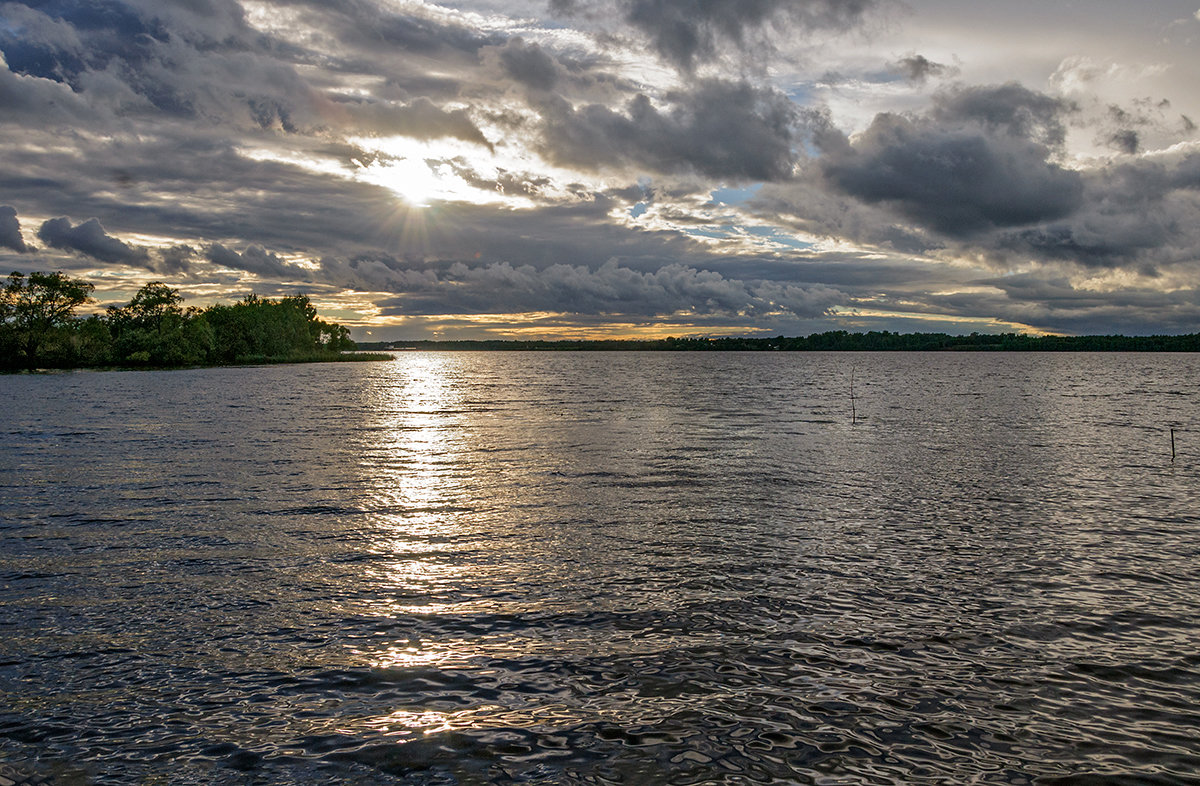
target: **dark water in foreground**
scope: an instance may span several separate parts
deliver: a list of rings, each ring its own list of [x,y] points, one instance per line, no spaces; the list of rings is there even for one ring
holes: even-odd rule
[[[31,763],[70,782],[129,784],[310,784],[1200,783],[1200,357],[1192,355],[405,354],[394,363],[0,377],[0,761]],[[853,367],[859,422],[851,425],[848,385]],[[1169,426],[1177,426],[1178,457],[1171,463]]]

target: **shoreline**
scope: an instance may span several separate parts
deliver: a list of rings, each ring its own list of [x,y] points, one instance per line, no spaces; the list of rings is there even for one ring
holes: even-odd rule
[[[87,365],[65,366],[43,366],[31,368],[8,368],[0,369],[0,374],[37,374],[82,371],[170,371],[218,368],[235,368],[259,366],[290,365],[349,362],[386,362],[394,360],[394,356],[387,353],[364,351],[348,351],[338,355],[314,357],[284,358],[249,358],[231,363],[184,365]]]

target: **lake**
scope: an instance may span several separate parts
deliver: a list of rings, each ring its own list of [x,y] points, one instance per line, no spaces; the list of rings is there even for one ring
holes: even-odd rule
[[[0,430],[0,758],[73,784],[725,784],[1198,783],[1200,776],[1200,356],[1186,354],[404,353],[393,362],[3,376]]]

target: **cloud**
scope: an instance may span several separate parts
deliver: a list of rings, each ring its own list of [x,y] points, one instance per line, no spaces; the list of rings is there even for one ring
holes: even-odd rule
[[[1138,152],[1140,145],[1140,137],[1137,131],[1128,128],[1111,132],[1107,137],[1107,143],[1111,148],[1120,152],[1132,155]]]
[[[502,47],[498,47],[487,53],[486,58],[504,75],[529,88],[546,91],[552,90],[563,76],[564,70],[557,59],[536,43],[528,44],[520,37],[516,37],[506,42]]]
[[[1120,153],[1134,155],[1142,150],[1144,138],[1148,135],[1159,137],[1180,135],[1190,136],[1195,127],[1188,117],[1180,115],[1177,120],[1173,115],[1168,115],[1171,105],[1170,101],[1164,99],[1156,101],[1146,98],[1132,100],[1124,106],[1112,102],[1105,107],[1100,119],[1094,123],[1098,128],[1096,142]]]
[[[1014,112],[998,117],[980,109],[980,94],[967,101],[942,99],[924,115],[880,114],[865,132],[850,139],[814,119],[810,132],[825,154],[808,164],[797,181],[764,188],[752,204],[764,215],[790,219],[807,232],[867,242],[882,249],[984,263],[1002,269],[1031,266],[1092,276],[1099,271],[1124,271],[1124,275],[1150,280],[1195,268],[1200,240],[1200,150],[1194,144],[1181,146],[1168,153],[1114,160],[1103,168],[1067,169],[1056,163],[1054,149],[1043,142],[1057,139],[1059,122],[1052,112]],[[973,301],[985,312],[995,304]],[[1093,294],[1114,301],[1115,293]]]
[[[0,48],[14,73],[65,83],[78,93],[93,85],[98,74],[124,83],[132,94],[137,94],[160,111],[193,117],[200,109],[206,94],[229,96],[264,75],[246,53],[229,58],[231,45],[245,50],[250,31],[242,24],[223,32],[220,40],[204,35],[182,22],[199,15],[184,15],[168,3],[160,7],[164,13],[132,3],[102,0],[92,3],[41,4],[37,9],[16,2],[5,5],[6,14],[14,23],[0,27]],[[218,1],[195,5],[209,10],[237,5]],[[279,82],[277,73],[262,82]]]
[[[220,243],[212,243],[205,251],[205,256],[210,262],[224,267],[247,272],[266,278],[280,278],[284,279],[304,277],[304,271],[297,267],[286,263],[282,258],[257,245],[249,245],[241,254]]]
[[[559,97],[541,104],[543,152],[556,163],[590,169],[627,166],[651,172],[692,173],[736,180],[779,180],[790,176],[796,156],[794,149],[796,113],[794,105],[780,92],[742,82],[705,80],[691,90],[668,93],[669,108],[660,109],[644,94],[638,94],[620,112],[596,103],[577,108]]]
[[[583,15],[604,19],[616,12],[623,20],[646,36],[659,56],[682,70],[691,71],[697,64],[715,58],[727,47],[744,51],[752,46],[763,47],[762,33],[772,28],[796,27],[808,31],[838,31],[855,27],[876,0],[688,0],[551,0],[551,7],[559,13]]]
[[[87,120],[94,126],[100,126],[108,113],[104,111],[91,112],[84,101],[67,86],[51,80],[33,77],[13,72],[7,65],[4,52],[0,50],[0,104],[4,111],[0,113],[0,127],[7,126],[14,127],[48,125],[70,125]]]
[[[1013,85],[960,89],[940,96],[925,116],[879,114],[866,131],[851,141],[821,128],[814,133],[824,155],[816,166],[826,185],[866,203],[883,205],[903,217],[946,236],[963,238],[997,228],[1034,224],[1066,216],[1081,206],[1082,176],[1051,161],[1052,146],[1061,143],[1064,134],[1061,116],[1068,108],[1054,99]]]
[[[162,249],[159,253],[160,263],[157,267],[157,271],[169,275],[186,275],[192,273],[192,266],[198,255],[197,251],[189,246],[181,244]]]
[[[45,220],[38,232],[38,238],[51,247],[85,254],[103,262],[118,264],[145,266],[149,263],[149,252],[144,248],[130,245],[112,236],[108,235],[98,220],[93,218],[72,227],[69,218],[61,217]]]
[[[990,313],[1000,319],[1037,326],[1049,331],[1082,334],[1134,334],[1191,332],[1200,316],[1200,289],[1186,288],[1165,290],[1146,281],[1127,283],[1116,289],[1110,287],[1094,288],[1048,270],[1035,273],[1023,273],[978,281],[978,292],[928,298],[929,312],[961,314]],[[1153,321],[1146,320],[1153,313]]]
[[[102,0],[94,3],[47,3],[36,9],[12,2],[4,6],[12,24],[0,26],[0,48],[12,73],[64,85],[83,100],[127,113],[153,110],[157,120],[192,121],[217,127],[278,130],[290,133],[320,131],[332,124],[356,120],[353,113],[339,112],[336,97],[311,80],[312,67],[326,58],[321,52],[286,42],[249,27],[240,4],[231,0],[208,0],[187,4]],[[452,135],[480,140],[478,130],[456,117],[439,117],[426,105],[403,100],[392,115],[380,111],[376,123],[413,127],[422,135]]]
[[[1033,91],[1013,81],[1002,85],[959,87],[936,95],[931,117],[942,125],[961,124],[975,124],[990,132],[1002,132],[1012,137],[1022,138],[1051,147],[1061,146],[1065,138],[1065,117],[1077,110],[1070,101]]]
[[[1153,57],[1130,63],[1075,55],[1064,59],[1049,80],[1051,87],[1060,95],[1071,100],[1080,109],[1071,120],[1071,127],[1094,132],[1090,143],[1096,147],[1092,155],[1104,155],[1107,150],[1131,156],[1146,151],[1164,150],[1192,137],[1197,128],[1188,114],[1175,109],[1176,102],[1185,108],[1194,106],[1185,90],[1180,89],[1177,78],[1181,71]]]
[[[454,264],[440,272],[426,271],[392,280],[405,295],[379,303],[385,315],[434,315],[448,313],[506,313],[540,311],[646,317],[656,317],[684,312],[695,315],[749,316],[782,313],[802,317],[820,316],[846,299],[837,289],[820,285],[804,287],[786,283],[729,279],[718,273],[675,263],[648,272],[637,271],[610,260],[596,269],[557,263],[541,270],[529,265],[514,266],[505,262],[482,265]]]
[[[952,76],[958,73],[959,69],[932,61],[920,54],[913,54],[897,60],[892,67],[909,81],[920,84],[925,82],[932,77]]]
[[[461,56],[475,57],[482,47],[502,43],[503,34],[481,29],[467,15],[457,13],[445,7],[422,3],[381,3],[368,0],[282,0],[277,5],[301,9],[304,14],[301,20],[313,29],[324,31],[335,38],[342,47],[374,56],[391,56],[398,52],[415,54],[425,58],[436,58],[442,63],[449,63]]]
[[[466,111],[462,109],[447,111],[437,106],[428,98],[420,97],[407,104],[348,97],[342,97],[338,99],[351,115],[351,125],[356,131],[382,135],[400,135],[420,139],[454,138],[493,149],[492,143],[487,140]]]
[[[15,209],[9,206],[0,206],[0,246],[14,250],[21,254],[30,250],[21,234],[19,221]]]
[[[1136,159],[1083,175],[1083,196],[1077,209],[1063,219],[997,234],[994,243],[999,250],[1046,260],[1073,262],[1084,266],[1107,268],[1124,267],[1149,275],[1156,275],[1159,269],[1194,263],[1200,242],[1200,152],[1190,152],[1156,160]]]
[[[822,155],[805,163],[797,179],[764,188],[751,204],[761,215],[790,221],[805,231],[834,238],[849,238],[889,251],[976,262],[1008,271],[1019,265],[1084,276],[1113,272],[1149,282],[1168,275],[1185,286],[1188,280],[1181,272],[1195,268],[1200,240],[1200,151],[1194,143],[1179,144],[1167,152],[1137,156],[1137,129],[1156,122],[1163,102],[1135,102],[1131,109],[1112,108],[1115,136],[1125,124],[1134,136],[1111,140],[1131,156],[1100,167],[1068,168],[1059,163],[1067,120],[1076,118],[1075,104],[1012,85],[960,88],[938,94],[924,114],[879,113],[863,133],[849,137],[834,127],[827,113],[806,113],[807,134]],[[998,313],[996,303],[974,300],[981,313]],[[1067,322],[1037,322],[1028,314],[1026,324],[1063,325]],[[1115,302],[1112,291],[1092,294]]]

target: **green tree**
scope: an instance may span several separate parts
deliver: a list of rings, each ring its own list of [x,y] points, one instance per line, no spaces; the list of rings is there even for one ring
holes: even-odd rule
[[[94,284],[67,277],[63,272],[48,273],[32,272],[27,277],[18,272],[13,272],[0,292],[0,363],[9,367],[23,366],[32,369],[43,362],[43,353],[50,350],[53,355],[63,340],[67,338],[73,325],[75,309],[91,300]]]
[[[250,294],[233,305],[216,305],[206,310],[205,315],[213,330],[216,359],[222,362],[260,362],[284,360],[312,359],[355,347],[346,327],[320,320],[314,307],[306,296],[300,295],[274,300]]]
[[[182,304],[183,299],[178,291],[160,282],[151,282],[139,289],[127,306],[120,308],[110,307],[110,313],[119,312],[122,319],[142,329],[157,329],[169,318],[182,316],[183,312]]]
[[[108,308],[107,321],[112,334],[114,359],[123,363],[163,366],[181,366],[201,364],[209,360],[213,342],[213,333],[202,313],[195,309],[183,309],[183,299],[177,290],[159,282],[153,282],[143,286],[126,306]]]

